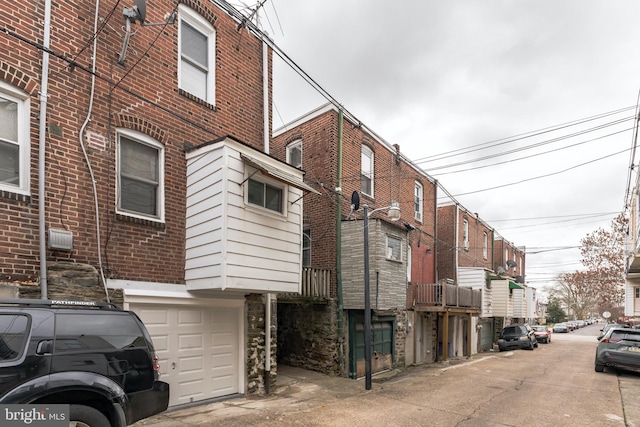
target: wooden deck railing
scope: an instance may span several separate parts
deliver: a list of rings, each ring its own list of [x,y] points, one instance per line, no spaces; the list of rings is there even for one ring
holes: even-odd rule
[[[302,272],[301,289],[301,293],[280,293],[280,298],[302,297],[313,298],[319,298],[328,299],[330,296],[331,274],[331,270],[306,267],[303,267]]]
[[[438,283],[434,284],[415,284],[414,295],[415,306],[451,307],[481,308],[481,291],[466,287],[462,287],[444,283]]]

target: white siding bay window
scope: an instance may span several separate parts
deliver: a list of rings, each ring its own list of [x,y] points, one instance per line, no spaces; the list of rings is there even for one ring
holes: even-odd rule
[[[317,192],[303,182],[303,171],[229,138],[187,151],[187,197],[185,277],[188,291],[207,290],[254,292],[299,292],[301,284],[303,244],[302,209],[302,196],[308,192]]]
[[[0,191],[6,191],[23,194],[29,194],[30,135],[29,130],[29,97],[21,91],[0,81]]]
[[[179,9],[178,29],[179,33],[179,55],[178,68],[179,88],[210,104],[215,105],[215,40],[216,34],[214,26],[193,10],[180,4]]]

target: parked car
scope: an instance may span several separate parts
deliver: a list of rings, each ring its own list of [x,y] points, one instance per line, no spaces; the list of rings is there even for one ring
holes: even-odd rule
[[[84,425],[94,427],[113,426],[122,427],[164,411],[169,406],[169,385],[159,380],[159,367],[150,336],[144,325],[135,313],[122,310],[112,304],[105,303],[74,301],[14,299],[0,301],[0,404],[27,404],[32,405],[69,404],[69,425]]]
[[[610,323],[605,325],[604,325],[600,332],[599,336],[596,338],[599,340],[601,340],[606,333],[607,333],[609,329],[616,327],[622,328],[626,326],[625,325],[614,323]]]
[[[528,324],[515,324],[503,328],[498,340],[499,351],[502,351],[514,349],[528,349],[532,350],[539,345],[538,344],[534,332]]]
[[[550,343],[551,341],[551,330],[549,329],[545,326],[534,326],[532,328],[534,332],[535,337],[538,342],[546,343]]]
[[[556,323],[553,327],[553,332],[556,333],[567,333],[570,331],[569,330],[566,323],[560,322],[562,323]]]
[[[611,327],[605,334],[600,341],[596,349],[595,362],[595,372],[603,372],[605,367],[636,369],[640,368],[640,330],[629,328]]]
[[[569,331],[573,331],[577,329],[577,324],[573,321],[568,321],[566,322],[565,322]]]

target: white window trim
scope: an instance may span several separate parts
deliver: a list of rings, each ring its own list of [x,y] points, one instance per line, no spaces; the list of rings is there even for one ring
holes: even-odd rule
[[[30,195],[30,111],[30,98],[26,93],[4,82],[0,81],[0,93],[6,98],[17,103],[18,107],[17,121],[19,153],[19,160],[20,166],[19,178],[20,186],[12,185],[0,182],[0,190],[25,195]]]
[[[165,147],[147,135],[139,132],[126,129],[116,129],[116,189],[115,193],[116,199],[116,212],[121,215],[161,223],[165,223],[165,169],[164,165],[165,151]],[[120,197],[120,136],[122,135],[136,142],[150,146],[158,150],[158,159],[159,187],[157,196],[158,210],[158,216],[145,215],[141,213],[132,212],[120,209],[119,199]]]
[[[362,157],[365,153],[369,157],[370,161],[370,176],[369,176],[371,183],[371,194],[366,193],[362,190],[363,194],[365,194],[373,198],[374,196],[374,178],[375,174],[374,165],[374,154],[372,149],[365,145],[361,145],[361,176],[364,175],[362,168]]]
[[[463,248],[466,250],[470,249],[469,248],[469,223],[465,218],[463,221]]]
[[[297,168],[301,168],[302,166],[302,149],[303,151],[302,143],[302,139],[299,139],[294,141],[287,145],[286,150],[286,163],[287,163]],[[295,165],[291,163],[290,153],[292,149],[298,147],[300,151],[300,163],[299,165]]]
[[[485,260],[488,259],[488,234],[487,232],[483,232],[483,257]]]
[[[414,217],[416,221],[423,222],[423,209],[424,191],[424,187],[420,182],[416,181],[414,189],[414,193],[420,193],[418,194],[414,194],[414,199],[419,198],[418,209],[416,212],[415,208],[415,199],[414,202]]]
[[[245,208],[251,210],[280,219],[284,219],[288,216],[289,196],[289,185],[264,175],[252,166],[245,164],[245,181],[243,193]],[[250,203],[248,199],[249,193],[249,179],[263,183],[282,190],[282,211],[278,212],[256,204]]]
[[[216,31],[214,27],[205,19],[194,10],[184,5],[180,4],[178,8],[178,72],[178,84],[179,88],[189,93],[189,91],[181,87],[182,63],[181,41],[182,28],[181,28],[183,20],[207,36],[208,41],[207,46],[208,51],[207,56],[209,62],[207,65],[207,88],[205,101],[211,105],[215,105],[215,67]],[[191,94],[197,97],[201,98],[200,94]]]
[[[385,256],[387,260],[397,262],[402,262],[402,239],[395,236],[387,235],[386,237]],[[398,249],[399,247],[399,258],[397,259],[390,256],[389,255],[389,244],[390,238],[399,242]]]

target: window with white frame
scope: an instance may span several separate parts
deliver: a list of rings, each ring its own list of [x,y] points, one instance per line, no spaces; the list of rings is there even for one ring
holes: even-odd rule
[[[402,261],[401,254],[401,248],[402,240],[396,237],[387,235],[387,249],[386,258],[390,260],[397,261]]]
[[[117,207],[119,213],[130,215],[151,220],[164,221],[164,147],[153,139],[141,133],[124,130],[120,130],[117,134]]]
[[[414,188],[414,217],[416,220],[421,222],[423,219],[423,187],[420,182],[416,181]]]
[[[368,147],[362,144],[361,155],[361,192],[369,196],[373,197],[373,193],[374,161],[373,151]]]
[[[286,162],[291,165],[297,168],[302,168],[302,139],[297,139],[299,140],[294,141],[287,145],[286,152]]]
[[[483,258],[486,260],[488,257],[488,235],[485,231],[483,234]]]
[[[283,211],[283,203],[284,191],[283,187],[263,181],[254,178],[248,179],[247,202],[250,204],[264,208],[275,212],[282,213]]]
[[[302,267],[311,267],[311,232],[309,227],[305,227],[303,230],[302,241]]]
[[[179,56],[178,68],[179,88],[211,104],[215,104],[215,41],[216,33],[214,27],[205,19],[192,9],[180,4],[178,25],[179,37]]]
[[[412,247],[409,245],[407,245],[407,281],[411,283],[412,277],[412,271],[411,273],[412,265]]]
[[[465,218],[463,221],[463,234],[462,238],[463,242],[463,248],[466,250],[470,249],[469,248],[469,224],[468,222]]]
[[[30,107],[29,98],[26,94],[18,89],[0,81],[0,190],[23,194],[29,194],[30,159],[30,152],[29,111]]]

